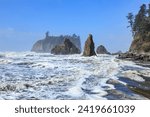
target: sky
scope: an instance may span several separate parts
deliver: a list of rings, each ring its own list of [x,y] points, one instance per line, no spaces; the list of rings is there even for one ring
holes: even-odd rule
[[[116,52],[120,50],[124,52],[128,50],[132,41],[131,33],[129,28],[127,28],[128,22],[126,17],[129,12],[136,14],[138,12],[139,8],[143,3],[147,4],[150,3],[149,0],[0,0],[0,51],[30,51],[33,45],[37,40],[45,38],[45,32],[49,31],[50,35],[71,35],[75,33],[80,36],[81,40],[82,48],[84,47],[84,44],[88,36],[88,34],[92,34],[95,44],[95,48],[99,45],[104,45],[108,51],[112,52]]]

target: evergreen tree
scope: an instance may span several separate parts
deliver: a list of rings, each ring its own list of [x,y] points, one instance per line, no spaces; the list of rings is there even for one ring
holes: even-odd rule
[[[147,13],[148,13],[148,17],[150,17],[150,4],[148,4],[148,8]]]
[[[139,33],[137,34],[141,33],[139,34],[144,35],[147,23],[146,18],[147,11],[146,6],[144,3],[140,8],[140,9],[138,13],[135,17],[134,23],[133,26],[133,31],[136,33],[134,34]]]
[[[127,17],[129,25],[130,26],[126,26],[129,28],[130,27],[132,31],[132,36],[134,36],[133,26],[134,22],[134,15],[131,13],[129,13]]]
[[[150,36],[150,3],[148,6],[148,10],[145,4],[143,4],[140,8],[139,12],[134,16],[132,13],[129,13],[127,17],[129,24],[128,28],[129,27],[131,27],[132,31],[132,35],[135,36],[136,34],[140,35],[143,39],[148,39],[149,37],[147,36]]]
[[[146,16],[147,12],[146,5],[144,3],[140,8],[139,13],[138,14],[142,17],[144,18]]]

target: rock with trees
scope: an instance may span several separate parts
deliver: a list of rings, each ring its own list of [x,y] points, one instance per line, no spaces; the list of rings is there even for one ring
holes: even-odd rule
[[[144,62],[150,62],[150,3],[149,5],[143,4],[140,8],[140,9],[136,15],[134,15],[131,13],[129,13],[127,17],[128,18],[129,26],[127,26],[131,28],[132,35],[133,37],[133,39],[132,43],[128,52],[119,54],[119,58],[124,59],[132,60],[137,61],[139,61],[143,63]]]
[[[141,54],[142,53],[150,53],[150,5],[149,3],[148,8],[146,4],[143,4],[140,8],[140,9],[136,15],[134,15],[131,13],[129,13],[127,17],[129,24],[128,28],[129,26],[131,29],[132,35],[134,40],[133,41],[130,47],[129,52]]]
[[[59,45],[63,44],[66,38],[69,39],[81,52],[81,46],[80,37],[75,34],[71,35],[72,36],[68,35],[52,36],[49,35],[49,32],[46,32],[45,34],[45,38],[41,40],[38,40],[33,46],[31,51],[43,53],[50,53],[53,48],[57,45]]]

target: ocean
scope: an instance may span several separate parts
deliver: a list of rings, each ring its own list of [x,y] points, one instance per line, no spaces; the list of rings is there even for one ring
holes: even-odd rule
[[[53,55],[49,53],[20,52],[0,52],[0,99],[3,100],[32,100],[30,99],[37,100],[93,100],[126,99],[147,99],[147,98],[132,91],[127,87],[127,84],[134,86],[138,85],[138,82],[144,82],[145,80],[141,75],[148,77],[150,77],[150,68],[136,65],[134,62],[130,61],[120,60],[114,55],[100,55],[89,57],[84,57],[80,54],[81,55]]]

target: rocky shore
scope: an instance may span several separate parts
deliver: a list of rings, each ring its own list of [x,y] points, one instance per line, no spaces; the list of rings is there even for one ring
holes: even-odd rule
[[[135,61],[144,62],[150,62],[150,54],[138,54],[127,52],[129,53],[125,53],[119,54],[118,58],[122,59],[126,59]]]
[[[128,52],[124,53],[122,53],[118,55],[118,59],[129,60],[134,62],[139,65],[146,67],[150,67],[150,54],[145,54],[147,53],[143,54],[139,54]]]
[[[125,86],[130,90],[140,95],[142,95],[147,98],[150,99],[150,77],[149,77],[144,74],[140,73],[140,70],[137,77],[136,75],[137,78],[139,76],[143,78],[144,80],[143,82],[139,82],[134,80],[132,80],[129,78],[124,78],[120,77],[120,79],[126,81],[127,85]],[[146,67],[150,68],[150,54],[139,54],[128,52],[124,53],[118,55],[118,59],[132,61],[138,65],[143,66],[141,67]]]
[[[113,89],[107,90],[108,94],[109,95],[104,96],[108,99],[123,99],[123,100],[125,99],[129,99],[134,100],[134,97],[131,95],[129,95],[133,93],[131,92],[133,92],[144,97],[146,98],[144,99],[150,99],[150,80],[147,79],[145,82],[139,82],[126,77],[120,77],[119,80],[117,80],[111,79],[106,82],[108,84],[114,85],[115,89]],[[126,84],[121,83],[120,81],[122,81],[126,83]],[[143,76],[142,78],[144,78]]]

